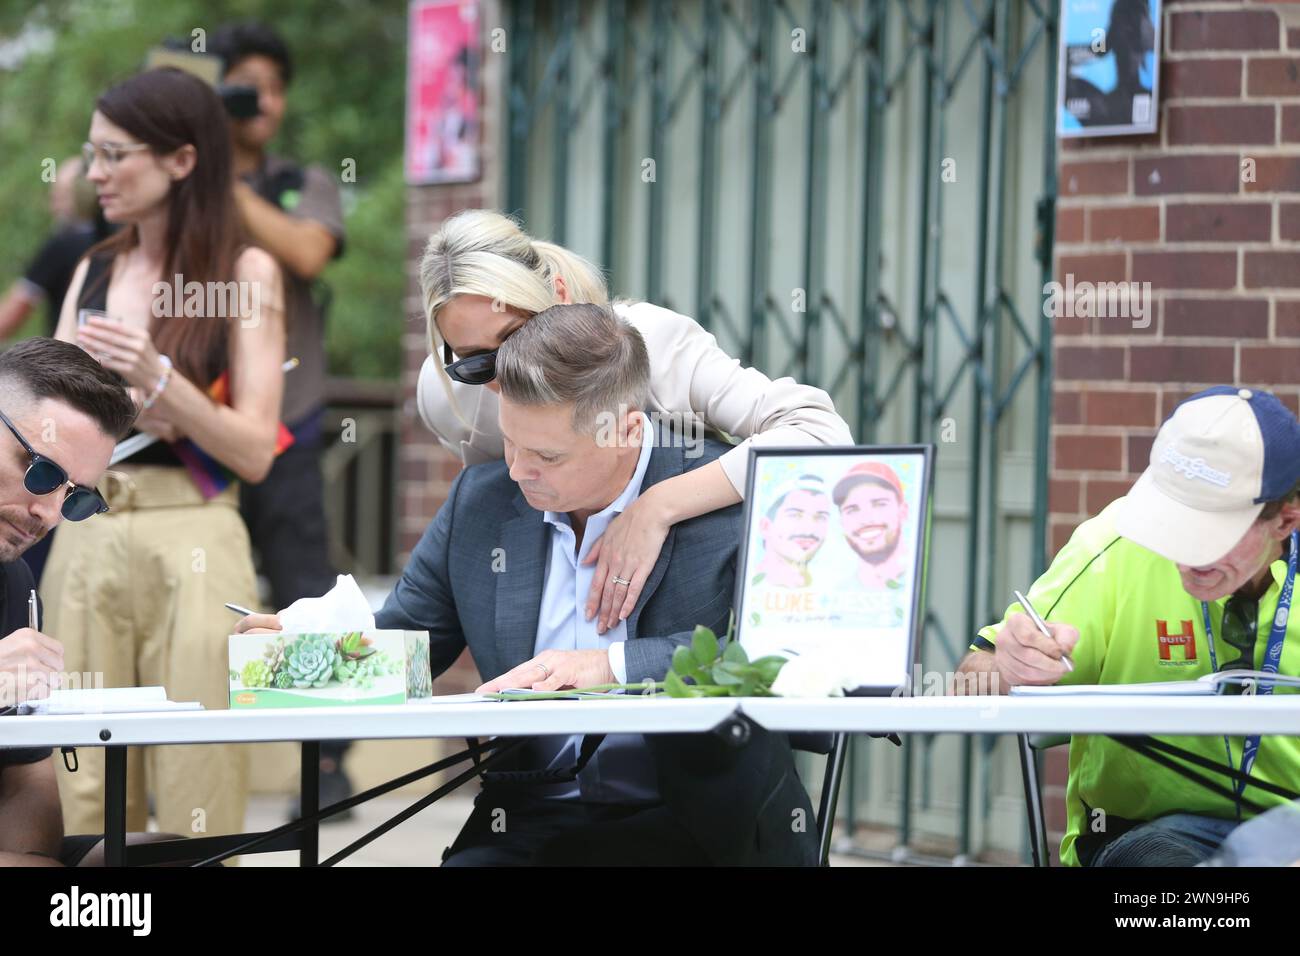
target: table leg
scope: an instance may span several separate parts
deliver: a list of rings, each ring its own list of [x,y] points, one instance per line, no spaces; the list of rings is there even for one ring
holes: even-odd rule
[[[127,748],[123,746],[107,746],[105,751],[104,840],[106,867],[120,867],[125,865],[127,767]]]
[[[319,809],[319,775],[320,741],[303,741],[301,749],[300,819],[316,814]],[[301,833],[300,866],[307,867],[317,866],[319,862],[319,822],[313,822],[303,826]]]

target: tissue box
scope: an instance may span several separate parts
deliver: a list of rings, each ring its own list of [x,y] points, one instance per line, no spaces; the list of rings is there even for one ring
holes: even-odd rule
[[[431,675],[427,632],[392,630],[360,630],[351,632],[229,635],[230,708],[234,709],[395,704],[431,695]]]

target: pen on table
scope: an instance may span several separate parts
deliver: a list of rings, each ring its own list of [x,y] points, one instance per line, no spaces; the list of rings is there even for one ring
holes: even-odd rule
[[[1018,591],[1013,591],[1017,600],[1025,610],[1041,633],[1048,638],[1052,636],[1044,620],[1025,596]],[[1068,654],[1062,654],[1061,661],[1067,671],[1074,671],[1073,664]]]

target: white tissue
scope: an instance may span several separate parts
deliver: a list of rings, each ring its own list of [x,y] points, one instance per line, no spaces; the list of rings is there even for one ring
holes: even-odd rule
[[[326,633],[365,630],[373,630],[375,626],[374,617],[368,602],[352,575],[338,575],[336,585],[322,597],[300,599],[278,613],[283,633]]]

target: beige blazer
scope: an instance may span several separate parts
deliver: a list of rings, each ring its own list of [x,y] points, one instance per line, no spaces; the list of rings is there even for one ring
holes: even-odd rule
[[[646,412],[678,420],[689,437],[698,428],[724,433],[742,441],[718,459],[737,493],[744,496],[750,446],[850,445],[854,443],[848,425],[836,414],[832,399],[825,391],[784,378],[775,381],[753,368],[746,368],[718,347],[715,337],[689,317],[649,303],[616,302],[613,310],[640,331],[647,346],[651,367],[650,402]],[[436,356],[427,357],[417,383],[417,404],[421,418],[442,444],[467,466],[503,458],[504,454],[498,423],[498,396],[486,387],[449,383],[463,422],[451,406]]]

